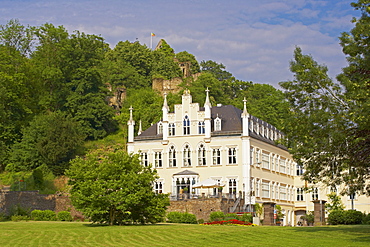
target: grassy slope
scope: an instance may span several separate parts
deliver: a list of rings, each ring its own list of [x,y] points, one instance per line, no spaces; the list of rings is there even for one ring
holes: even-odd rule
[[[4,247],[7,246],[296,246],[370,246],[370,226],[341,226],[319,227],[261,227],[221,226],[210,226],[175,224],[167,224],[136,226],[94,226],[87,223],[45,222],[0,222],[0,246]]]

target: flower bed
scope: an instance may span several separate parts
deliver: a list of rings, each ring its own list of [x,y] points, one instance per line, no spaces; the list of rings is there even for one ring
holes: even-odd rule
[[[251,226],[256,226],[256,224],[253,224],[249,222],[237,220],[238,219],[231,219],[229,220],[215,221],[207,223],[201,224],[204,225],[234,225]]]

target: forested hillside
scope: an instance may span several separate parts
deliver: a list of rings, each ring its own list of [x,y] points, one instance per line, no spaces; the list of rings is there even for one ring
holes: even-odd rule
[[[185,51],[176,53],[164,40],[160,49],[154,51],[138,42],[121,41],[112,48],[105,42],[103,37],[77,31],[69,32],[62,26],[57,27],[49,23],[36,27],[23,25],[16,20],[11,20],[5,25],[0,25],[0,171],[18,172],[23,171],[31,172],[36,169],[49,169],[55,175],[62,175],[75,155],[83,155],[87,150],[85,143],[106,138],[113,134],[120,135],[121,145],[126,142],[126,125],[129,113],[128,108],[132,105],[134,109],[134,117],[137,122],[141,119],[143,130],[160,119],[163,100],[161,94],[152,89],[152,79],[157,78],[170,79],[183,76],[177,62],[191,62],[191,73],[201,73],[197,80],[184,77],[180,89],[188,88],[193,96],[193,101],[203,104],[205,97],[205,89],[209,87],[212,103],[231,104],[242,109],[244,96],[247,100],[247,106],[250,113],[282,129],[282,120],[286,115],[288,107],[282,92],[269,85],[238,80],[221,64],[211,60],[198,62],[195,56]],[[108,100],[118,88],[125,90],[126,96],[120,107],[115,109],[108,104]],[[180,94],[168,94],[168,100],[171,107],[181,101]]]

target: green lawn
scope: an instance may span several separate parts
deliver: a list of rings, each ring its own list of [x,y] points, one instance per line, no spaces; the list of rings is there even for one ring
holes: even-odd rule
[[[0,246],[69,246],[191,246],[295,246],[328,246],[332,247],[337,246],[370,246],[370,226],[341,226],[319,227],[272,227],[262,226],[254,227],[232,226],[211,226],[176,224],[168,224],[128,226],[96,226],[88,223],[46,222],[33,222],[0,222]]]

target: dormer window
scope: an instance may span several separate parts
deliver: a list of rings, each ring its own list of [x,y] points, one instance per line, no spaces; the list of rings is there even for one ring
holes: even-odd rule
[[[186,135],[190,135],[190,121],[188,116],[187,115],[184,117],[183,124],[183,134]]]
[[[158,128],[157,133],[159,134],[163,134],[163,126],[162,122],[159,122],[158,124]]]
[[[221,120],[217,115],[217,117],[214,121],[215,131],[221,131]]]

